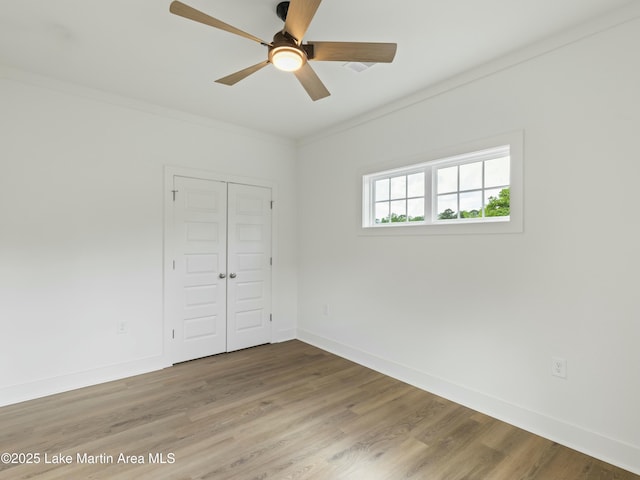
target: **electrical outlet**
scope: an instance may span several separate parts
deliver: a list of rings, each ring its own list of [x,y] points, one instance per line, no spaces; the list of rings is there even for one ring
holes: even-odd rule
[[[567,360],[563,358],[559,357],[552,357],[552,375],[565,379],[567,378]]]
[[[119,321],[117,324],[117,334],[125,334],[129,333],[129,327],[128,322],[124,321]]]

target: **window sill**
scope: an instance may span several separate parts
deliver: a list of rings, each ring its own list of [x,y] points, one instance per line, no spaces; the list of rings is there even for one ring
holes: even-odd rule
[[[476,221],[472,220],[454,221],[450,221],[446,223],[440,222],[432,224],[419,223],[413,224],[388,224],[364,227],[362,225],[359,230],[359,235],[364,236],[394,236],[398,235],[402,236],[417,235],[453,235],[460,234],[464,235],[475,234],[498,234],[523,233],[523,226],[522,221],[512,217],[509,220],[504,219]]]

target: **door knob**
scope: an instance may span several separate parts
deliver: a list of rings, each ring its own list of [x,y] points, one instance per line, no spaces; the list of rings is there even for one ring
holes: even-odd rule
[[[236,273],[232,273],[228,276],[230,276],[230,278],[236,278],[237,274],[236,276]]]
[[[220,273],[219,276],[219,278],[224,279],[226,276],[226,274],[224,273]]]

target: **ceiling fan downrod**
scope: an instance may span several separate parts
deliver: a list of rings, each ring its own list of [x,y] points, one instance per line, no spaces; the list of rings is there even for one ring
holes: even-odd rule
[[[282,21],[286,21],[288,11],[290,2],[288,1],[285,1],[281,2],[277,5],[276,10],[277,15]]]

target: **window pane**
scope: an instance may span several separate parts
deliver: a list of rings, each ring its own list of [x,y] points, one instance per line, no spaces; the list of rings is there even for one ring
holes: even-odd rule
[[[389,202],[381,202],[375,204],[375,224],[382,223],[389,223]]]
[[[485,188],[499,186],[508,186],[510,183],[510,156],[496,159],[485,161]]]
[[[399,201],[394,201],[390,202],[391,204],[391,222],[406,222],[406,200],[401,200]]]
[[[458,183],[457,179],[458,173],[458,166],[453,166],[455,167],[450,167],[438,169],[437,178],[437,193],[441,194],[444,193],[454,192],[458,190]]]
[[[407,176],[408,182],[408,197],[424,197],[424,181],[425,181],[423,172],[415,174]]]
[[[389,200],[389,178],[385,179],[379,180],[375,182],[375,200],[380,201]]]
[[[412,199],[408,200],[408,208],[407,206],[408,212],[408,221],[424,221],[424,201],[423,197],[418,199]]]
[[[437,201],[437,216],[438,220],[442,220],[457,219],[457,194],[450,194],[448,195],[444,195],[438,196]]]
[[[485,217],[493,217],[510,216],[510,191],[509,187],[504,189],[493,189],[485,191]]]
[[[398,177],[391,178],[391,199],[397,199],[406,198],[406,194],[407,192],[406,188],[407,176],[400,176]]]
[[[460,165],[460,169],[459,173],[460,179],[460,189],[461,191],[465,190],[482,189],[482,162],[469,163],[471,164]]]
[[[474,192],[466,192],[460,194],[460,218],[477,218],[482,216],[482,191],[476,191]]]

